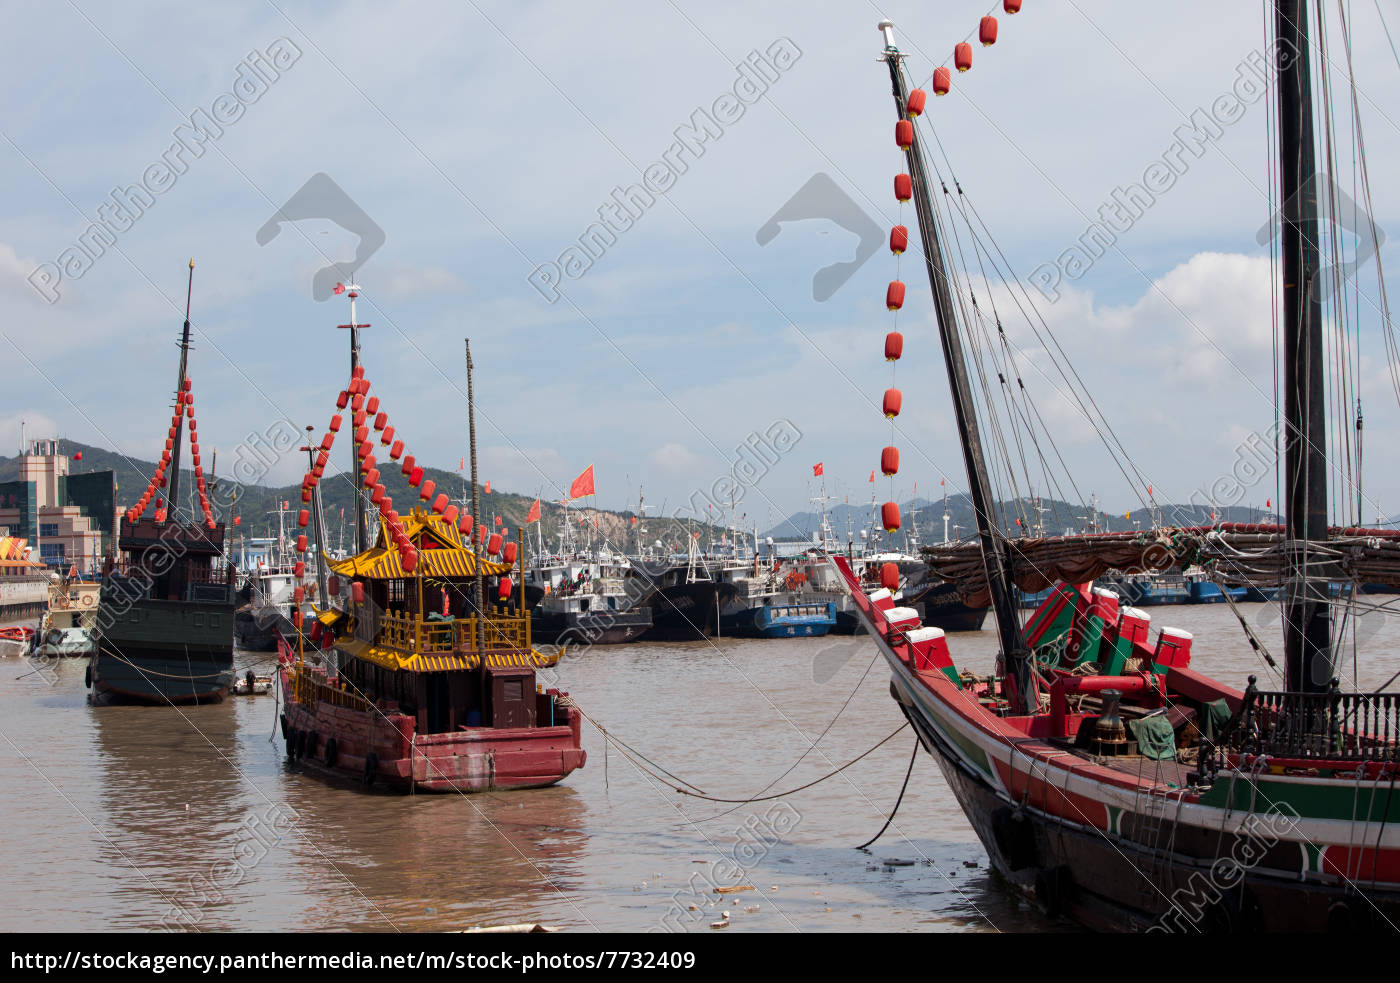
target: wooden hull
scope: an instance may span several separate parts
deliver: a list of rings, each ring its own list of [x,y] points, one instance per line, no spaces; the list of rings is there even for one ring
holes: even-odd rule
[[[119,604],[100,614],[96,640],[97,650],[90,660],[88,677],[94,703],[143,703],[160,705],[217,702],[226,696],[233,681],[233,606],[228,604],[143,599]]]
[[[1004,718],[989,711],[945,669],[914,669],[881,634],[868,599],[859,594],[856,601],[893,673],[890,691],[943,772],[996,869],[1015,889],[1035,900],[1049,914],[1068,916],[1094,929],[1202,931],[1215,929],[1291,932],[1347,928],[1393,928],[1400,920],[1400,801],[1389,796],[1389,781],[1274,773],[1265,762],[1221,770],[1211,785],[1201,786],[1178,762],[1138,759],[1117,769],[1115,760],[1076,754],[1037,735],[1033,718]],[[1168,687],[1201,698],[1239,699],[1240,694],[1187,669],[1171,669]]]
[[[464,727],[452,732],[417,736],[414,716],[330,705],[304,706],[295,700],[286,669],[278,671],[286,706],[280,724],[289,759],[319,771],[337,774],[368,787],[435,792],[478,792],[546,787],[557,783],[586,762],[586,753],[581,746],[581,716],[571,707],[559,707],[553,726],[506,728]]]

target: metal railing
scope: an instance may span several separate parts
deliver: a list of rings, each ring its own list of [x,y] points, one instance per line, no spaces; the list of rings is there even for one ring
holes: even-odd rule
[[[355,693],[331,684],[323,676],[310,670],[304,666],[294,666],[290,673],[293,685],[293,694],[296,701],[303,706],[313,711],[320,702],[335,706],[363,710],[371,708],[374,704]]]
[[[1397,743],[1400,739],[1400,693],[1343,693],[1334,678],[1327,692],[1315,693],[1260,691],[1255,688],[1252,676],[1239,711],[1233,715],[1215,749],[1221,754],[1238,753],[1284,758],[1357,762],[1386,762],[1398,760]]]

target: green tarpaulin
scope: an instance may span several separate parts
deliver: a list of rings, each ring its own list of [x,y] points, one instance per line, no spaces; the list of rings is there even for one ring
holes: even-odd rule
[[[1176,755],[1174,731],[1165,713],[1156,713],[1149,716],[1129,721],[1129,726],[1139,746],[1139,753],[1145,757],[1157,760],[1175,759]]]

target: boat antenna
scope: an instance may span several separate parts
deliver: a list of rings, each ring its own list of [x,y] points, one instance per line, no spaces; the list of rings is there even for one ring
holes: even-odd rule
[[[917,127],[913,127],[913,140],[907,154],[916,213],[962,448],[976,524],[1000,641],[1002,667],[1013,690],[1012,705],[1025,712],[1035,712],[1040,705],[1031,670],[1031,655],[1020,626],[1007,544],[997,524],[992,492],[951,287],[952,279],[945,264]],[[889,68],[899,120],[913,119],[907,115],[908,87],[902,64],[904,57],[895,44],[892,21],[884,20],[878,25],[885,42],[883,57]]]
[[[177,521],[177,511],[179,500],[180,466],[180,456],[183,425],[185,414],[181,413],[176,422],[176,430],[172,443],[170,474],[167,497],[167,521]],[[180,355],[176,390],[178,399],[186,384],[188,351],[190,339],[190,318],[194,261],[192,257],[189,261],[186,308],[180,345]]]

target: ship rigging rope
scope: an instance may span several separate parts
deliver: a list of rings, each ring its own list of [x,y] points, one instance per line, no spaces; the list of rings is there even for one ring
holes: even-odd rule
[[[674,791],[684,795],[722,804],[744,805],[774,800],[806,790],[839,774],[866,757],[888,742],[910,725],[907,719],[888,735],[853,759],[814,780],[797,787],[773,794],[737,799],[716,797],[675,786]],[[615,739],[600,727],[600,731],[608,742],[612,743]],[[660,781],[660,776],[652,773],[638,765],[639,768]],[[619,747],[620,752],[631,761],[630,756]],[[689,783],[684,782],[690,789],[695,787]],[[599,726],[585,715],[594,726]]]
[[[196,675],[192,674],[185,675],[165,673],[137,665],[129,660],[117,650],[104,646],[101,651],[136,670],[143,675],[179,680],[191,681],[195,680],[215,678],[224,674],[223,672]]]

